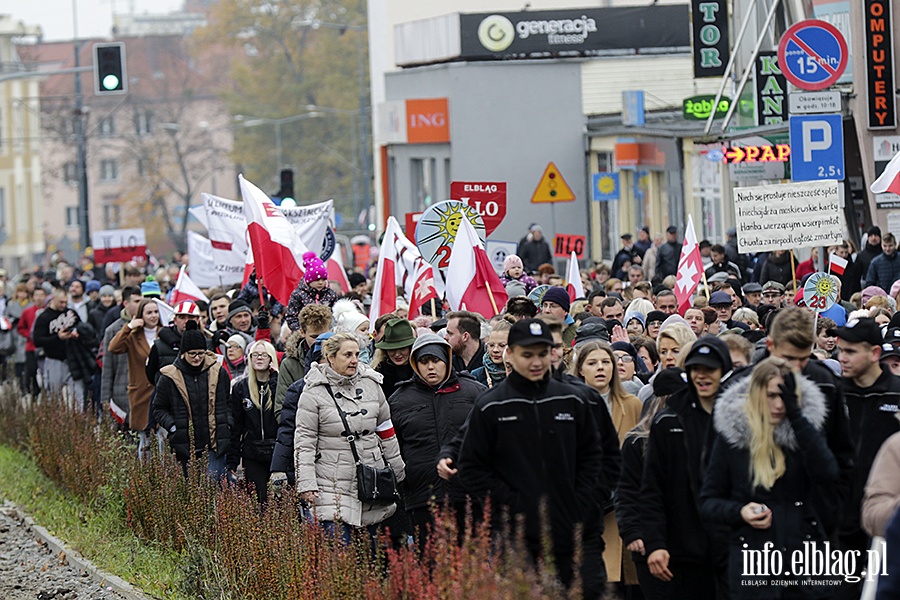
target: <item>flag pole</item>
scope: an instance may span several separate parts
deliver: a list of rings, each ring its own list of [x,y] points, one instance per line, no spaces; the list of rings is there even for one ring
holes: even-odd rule
[[[795,260],[793,250],[792,248],[790,251],[791,268],[792,276],[792,283],[796,282],[796,273]],[[796,285],[795,287],[795,293],[796,291]]]
[[[499,314],[498,308],[495,300],[489,282],[486,287],[487,292],[495,315]]]
[[[702,277],[704,285],[704,289],[707,300],[708,303],[710,299],[710,293],[709,286],[705,273],[705,271],[702,272]]]
[[[437,320],[436,309],[436,304],[435,299],[433,296],[430,300],[431,310],[431,315],[434,320]]]

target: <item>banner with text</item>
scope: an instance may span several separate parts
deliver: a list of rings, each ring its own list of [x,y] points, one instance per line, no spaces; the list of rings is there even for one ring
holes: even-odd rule
[[[221,254],[216,253],[210,240],[198,233],[188,230],[187,235],[188,252],[191,257],[189,271],[191,279],[199,286],[203,288],[231,285],[242,282],[245,263],[245,259],[234,253],[225,254],[226,260],[221,260]]]
[[[841,200],[841,185],[836,181],[817,181],[741,188],[734,189],[734,196],[738,243],[738,249],[740,253],[819,247],[842,243]]]

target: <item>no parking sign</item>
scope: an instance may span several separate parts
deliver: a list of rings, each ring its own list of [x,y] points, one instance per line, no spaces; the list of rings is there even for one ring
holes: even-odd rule
[[[825,89],[836,83],[846,68],[848,57],[847,44],[842,34],[830,23],[814,19],[800,22],[789,28],[782,37],[778,49],[778,63],[785,77],[797,87],[812,91]]]

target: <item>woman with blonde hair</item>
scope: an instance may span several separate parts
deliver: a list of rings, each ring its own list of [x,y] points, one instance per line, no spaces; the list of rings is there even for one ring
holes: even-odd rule
[[[660,369],[664,369],[678,366],[678,359],[680,354],[683,349],[689,347],[697,338],[690,327],[686,323],[676,322],[670,322],[667,318],[667,323],[664,323],[659,332],[657,339],[657,348],[660,360]]]
[[[633,429],[640,420],[642,404],[636,396],[626,393],[620,382],[617,366],[617,358],[611,346],[603,341],[591,341],[585,343],[578,348],[570,373],[579,378],[601,395],[609,411],[619,439],[619,446],[623,443],[629,431]],[[613,583],[620,582],[626,586],[638,584],[636,568],[620,537],[614,511],[605,514],[603,539],[605,543],[604,560],[607,570],[608,581]]]
[[[792,568],[775,575],[746,576],[744,572],[746,551],[761,552],[774,546],[787,558],[803,550],[807,543],[816,546],[828,540],[814,501],[816,485],[836,484],[839,476],[837,461],[827,445],[823,428],[827,415],[827,404],[818,387],[781,359],[772,357],[758,363],[751,375],[725,391],[717,401],[713,421],[716,436],[703,482],[700,506],[705,521],[730,527],[728,574],[732,598],[758,598],[764,588],[766,598],[784,598],[787,586],[772,583],[790,580],[793,594],[789,597],[830,598],[834,590],[819,576],[805,577]]]
[[[267,341],[259,340],[251,344],[246,353],[248,364],[243,376],[233,382],[231,394],[231,411],[234,422],[227,462],[229,472],[235,472],[239,463],[243,464],[245,479],[254,486],[259,504],[267,501],[267,485],[278,428],[278,424],[275,414],[274,397],[277,389],[278,373],[277,353],[273,345]]]

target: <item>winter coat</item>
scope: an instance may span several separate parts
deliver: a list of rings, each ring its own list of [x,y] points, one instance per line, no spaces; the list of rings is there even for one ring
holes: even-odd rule
[[[230,384],[228,377],[217,361],[217,356],[208,350],[200,369],[195,371],[180,355],[173,364],[162,368],[152,406],[153,414],[157,423],[168,432],[169,443],[179,461],[185,464],[191,457],[191,439],[193,443],[194,455],[199,455],[208,449],[220,456],[227,455],[230,445],[233,419],[229,403]],[[179,390],[179,381],[184,381],[184,391]]]
[[[318,363],[311,366],[305,378],[306,383],[299,401],[294,441],[297,492],[318,491],[314,509],[318,520],[329,521],[340,520],[349,525],[357,527],[380,523],[395,512],[396,504],[365,504],[358,499],[355,462],[335,400],[345,413],[350,428],[358,434],[355,444],[358,454],[365,463],[381,469],[386,464],[393,470],[397,480],[402,481],[405,476],[405,467],[391,421],[390,408],[381,389],[381,376],[360,362],[355,375],[348,377],[339,375],[329,367]],[[334,397],[327,390],[327,384],[331,387]],[[357,397],[357,388],[363,392]]]
[[[476,399],[486,388],[467,375],[457,373],[451,369],[448,379],[436,390],[417,377],[400,383],[396,391],[389,399],[392,419],[406,467],[406,477],[404,500],[407,510],[425,507],[431,502],[440,505],[446,497],[452,503],[465,502],[465,493],[457,477],[448,482],[438,476],[436,466],[441,447],[452,440],[468,416]]]
[[[272,403],[267,409],[264,405],[257,406],[253,403],[250,393],[248,377],[245,376],[234,382],[230,396],[233,424],[231,430],[232,435],[228,455],[227,464],[230,471],[236,470],[242,458],[271,464],[278,427],[274,412],[274,397],[278,379],[278,371],[272,371],[268,380],[259,387],[268,387]]]
[[[614,274],[621,270],[625,262],[630,262],[635,265],[634,258],[641,255],[633,246],[630,248],[622,247],[614,257],[611,269]]]
[[[849,416],[850,434],[854,444],[854,475],[849,500],[845,509],[841,533],[851,535],[860,531],[860,508],[864,492],[864,488],[877,453],[885,441],[900,430],[900,423],[896,417],[900,403],[900,379],[884,368],[882,374],[873,385],[865,389],[857,387],[852,379],[843,379],[844,396]]]
[[[868,273],[872,261],[883,252],[881,243],[875,244],[870,244],[867,242],[865,246],[857,255],[855,261],[855,274],[858,279],[864,280]]]
[[[648,436],[639,434],[633,430],[629,432],[621,448],[622,466],[621,474],[617,488],[615,504],[615,513],[620,536],[625,547],[638,539],[643,539],[641,518],[639,509],[641,502],[641,481],[644,468],[644,456],[646,452]],[[646,563],[646,556],[638,553],[632,553],[633,560]]]
[[[701,496],[701,512],[706,521],[729,526],[729,575],[731,598],[759,598],[762,589],[766,598],[782,598],[785,587],[764,585],[773,577],[744,575],[744,550],[763,550],[768,542],[782,552],[785,560],[798,550],[802,552],[806,543],[820,545],[828,539],[815,503],[816,486],[836,483],[840,475],[837,462],[826,444],[823,428],[828,409],[824,397],[813,382],[801,376],[800,380],[800,414],[792,418],[785,417],[774,429],[774,439],[785,455],[785,472],[769,490],[753,486],[750,465],[751,429],[745,409],[751,379],[746,378],[723,393],[716,403],[714,422],[716,436],[703,484]],[[766,529],[752,528],[741,516],[741,508],[750,502],[762,503],[772,511],[772,525]],[[798,585],[789,597],[821,598],[830,596],[823,586]],[[780,574],[776,579],[804,580],[802,576]],[[747,586],[746,581],[760,582],[764,587]]]
[[[547,263],[552,264],[553,260],[550,247],[546,240],[542,236],[541,240],[529,239],[525,238],[525,243],[520,242],[517,252],[523,263],[524,273],[532,273],[536,272],[539,266]]]
[[[179,355],[179,349],[182,336],[175,330],[175,324],[161,328],[155,341],[144,364],[147,378],[151,383],[155,384],[159,377],[159,372],[162,367],[173,364]]]
[[[280,420],[280,414],[288,388],[295,382],[303,379],[306,372],[306,354],[308,350],[306,342],[302,332],[294,331],[287,339],[284,346],[284,355],[279,366],[279,375],[275,398],[275,416]]]
[[[890,293],[891,285],[900,278],[900,259],[896,251],[889,255],[883,253],[877,256],[871,261],[866,277],[866,286],[877,286],[883,289],[885,292]]]
[[[538,286],[534,278],[526,273],[524,273],[517,279],[510,276],[507,272],[503,272],[499,277],[501,282],[505,288],[510,282],[515,281],[521,282],[525,287],[525,295],[530,294],[533,289]]]
[[[394,364],[389,357],[385,357],[383,361],[376,366],[374,370],[382,376],[381,385],[384,395],[387,399],[395,392],[398,384],[403,381],[411,379],[414,375],[412,367],[407,363],[399,366]]]
[[[481,395],[472,411],[459,454],[459,478],[466,490],[481,501],[490,495],[497,526],[501,526],[505,506],[510,517],[521,514],[525,517],[524,533],[526,544],[532,553],[539,554],[541,547],[541,506],[544,499],[554,553],[567,553],[573,550],[572,532],[577,523],[589,523],[599,517],[600,509],[597,493],[603,471],[603,456],[596,424],[589,405],[575,387],[547,376],[542,381],[532,382],[513,371],[502,383]]]
[[[130,407],[128,391],[129,377],[128,359],[127,355],[110,353],[108,348],[111,341],[128,322],[124,317],[116,321],[105,330],[101,346],[101,358],[102,362],[101,381],[101,401],[107,401],[115,405],[110,407],[113,412],[118,415],[123,422],[127,422]]]
[[[66,361],[70,375],[74,381],[80,381],[89,382],[94,375],[99,369],[97,362],[97,354],[99,346],[99,341],[93,328],[87,322],[79,322],[74,326],[78,334],[77,338],[66,340]]]
[[[301,282],[291,295],[285,313],[285,321],[293,332],[300,331],[299,314],[303,307],[309,304],[318,304],[332,307],[338,298],[336,292],[327,286],[321,290],[316,290],[308,286],[305,282]]]
[[[144,335],[142,327],[133,328],[125,325],[110,342],[108,350],[113,354],[127,354],[128,366],[128,395],[130,422],[131,430],[142,431],[148,428],[151,396],[154,390],[154,384],[149,381],[144,367],[150,352],[150,347]]]
[[[861,524],[868,534],[872,536],[884,536],[887,527],[900,504],[900,433],[896,433],[885,441],[875,458],[865,489],[861,513]]]
[[[15,341],[15,352],[12,358],[13,362],[18,363],[25,363],[26,341],[26,336],[23,336],[18,330],[18,324],[25,310],[32,305],[30,304],[23,305],[16,300],[12,300],[7,304],[5,316],[11,321],[13,329],[11,334]]]
[[[109,307],[104,307],[101,303],[97,307],[93,308],[89,311],[88,321],[95,330],[95,331],[100,332],[104,331],[103,324],[108,312],[112,311],[116,314],[118,314],[120,307],[114,304]]]
[[[32,329],[38,314],[43,308],[32,304],[24,310],[21,317],[16,325],[17,331],[25,340],[25,352],[35,352],[36,350],[32,337]]]
[[[655,276],[661,280],[667,276],[676,274],[681,251],[681,245],[676,242],[669,242],[667,241],[660,246],[657,255],[657,260],[655,272]]]
[[[760,276],[760,283],[764,284],[769,281],[775,281],[783,285],[788,286],[791,282],[793,276],[791,266],[790,253],[787,252],[777,257],[773,251],[769,256],[762,268]]]
[[[296,426],[296,415],[300,397],[306,382],[301,378],[289,386],[286,392],[280,416],[278,420],[279,424],[270,467],[270,472],[285,472],[288,476],[288,480],[291,485],[295,484],[294,445],[294,438]]]

